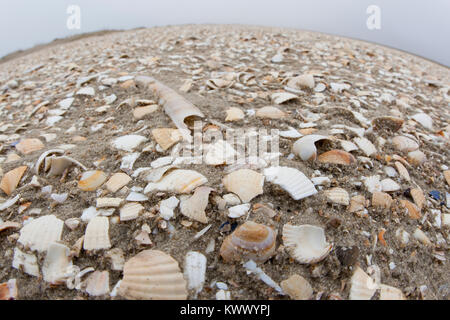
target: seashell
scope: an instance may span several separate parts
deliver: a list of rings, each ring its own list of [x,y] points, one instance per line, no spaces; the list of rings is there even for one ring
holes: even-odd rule
[[[51,159],[50,166],[50,170],[48,174],[49,177],[54,176],[60,175],[61,174],[69,167],[74,164],[81,167],[84,171],[88,169],[82,164],[76,160],[66,156],[56,157],[53,156],[46,159]]]
[[[334,93],[340,93],[344,90],[349,90],[351,87],[352,86],[346,83],[330,83],[331,91]]]
[[[64,150],[60,149],[53,149],[46,151],[40,155],[34,166],[35,170],[35,174],[39,175],[40,168],[42,164],[47,157],[52,154],[56,154],[60,155],[64,154]],[[46,171],[45,169],[44,171]]]
[[[326,85],[325,84],[320,82],[320,83],[317,84],[314,89],[315,92],[322,92],[326,89]]]
[[[271,278],[259,267],[257,267],[257,265],[254,260],[250,260],[243,264],[243,267],[247,270],[247,274],[252,273],[253,273],[261,280],[266,284],[277,291],[279,294],[283,295],[285,294],[280,286]]]
[[[232,107],[227,110],[226,111],[226,115],[227,113],[225,120],[226,122],[231,121],[238,121],[244,119],[245,115],[243,111],[240,109],[236,107]]]
[[[99,187],[106,181],[107,177],[105,173],[102,171],[97,170],[93,171],[87,171],[82,174],[81,178],[78,183],[78,186],[81,190],[86,191],[94,191]]]
[[[105,257],[111,260],[111,270],[119,271],[123,270],[123,268],[125,261],[125,257],[122,249],[118,248],[114,248],[106,252]]]
[[[18,151],[24,155],[29,154],[42,149],[45,147],[41,140],[34,138],[30,139],[26,139],[22,140],[15,146]]]
[[[393,201],[392,197],[388,194],[384,192],[377,192],[377,191],[372,194],[372,206],[376,207],[387,208],[387,209],[391,207]]]
[[[12,267],[16,269],[21,270],[26,273],[33,276],[39,277],[40,273],[39,272],[39,266],[37,262],[37,257],[33,254],[25,253],[20,250],[16,247],[14,250],[14,255],[12,263]]]
[[[222,181],[226,189],[230,192],[237,194],[241,200],[245,203],[249,202],[255,197],[263,193],[264,176],[257,172],[249,169],[240,169],[229,174],[224,177]]]
[[[292,300],[309,300],[313,294],[313,290],[311,286],[307,280],[298,274],[295,274],[280,283],[280,285],[284,292],[288,294]]]
[[[164,85],[158,81],[153,79],[153,82],[149,83],[149,87],[153,92],[159,99],[164,108],[165,113],[169,116],[176,126],[180,130],[183,137],[189,141],[192,141],[192,137],[190,136],[188,128],[184,122],[186,118],[196,116],[202,118],[204,117],[203,113],[195,106],[187,100],[170,88]]]
[[[419,146],[417,142],[407,137],[403,136],[397,136],[392,139],[392,143],[396,149],[400,151],[407,152],[411,152],[416,150],[420,147]]]
[[[233,218],[238,218],[246,214],[249,210],[251,205],[249,204],[240,204],[242,205],[237,205],[229,208],[228,211],[228,217]]]
[[[349,212],[352,213],[359,212],[364,210],[366,205],[366,200],[364,196],[362,195],[358,195],[353,197],[352,197],[350,201],[350,205],[348,209]]]
[[[102,296],[108,294],[109,294],[110,290],[109,289],[109,272],[107,271],[99,272],[101,271],[96,271],[89,275],[89,276],[86,280],[86,292],[91,296]]]
[[[313,183],[300,171],[294,168],[284,167],[271,167],[264,170],[264,174],[268,182],[274,183],[278,185],[282,188],[289,193],[294,200],[299,200],[315,194],[317,193]]]
[[[380,182],[382,187],[382,191],[384,192],[388,192],[397,191],[401,189],[400,185],[398,184],[393,180],[389,178],[385,179],[384,179]]]
[[[408,213],[411,219],[418,219],[421,217],[421,213],[419,208],[414,204],[407,200],[400,200],[401,205],[405,208],[407,209],[407,213]]]
[[[281,137],[286,138],[292,138],[294,139],[302,137],[302,134],[300,133],[295,129],[291,127],[287,127],[290,129],[285,131],[280,131],[279,134]]]
[[[245,260],[252,260],[256,262],[264,262],[271,258],[275,252],[276,240],[276,232],[270,227],[250,221],[248,221],[236,228],[234,232],[225,238],[220,249],[220,254],[225,262],[229,262]]]
[[[141,204],[133,202],[124,205],[120,210],[120,221],[126,221],[133,220],[137,218],[144,208]]]
[[[377,150],[370,140],[367,139],[362,137],[357,137],[353,139],[358,146],[364,153],[365,155],[369,157],[377,152]]]
[[[206,85],[211,88],[214,89],[225,88],[230,87],[233,83],[233,81],[222,79],[210,79],[206,81]]]
[[[84,87],[82,88],[76,92],[76,95],[80,95],[93,96],[95,95],[95,91],[94,88],[90,87]]]
[[[40,252],[46,252],[50,243],[60,241],[64,223],[64,222],[53,215],[47,215],[35,219],[26,224],[20,231],[20,236],[18,240],[23,246],[28,247],[32,250],[36,250]]]
[[[168,128],[158,128],[152,130],[152,134],[155,140],[163,149],[163,150],[167,150],[168,149],[176,143],[182,140],[183,136],[180,130],[176,129]]]
[[[136,241],[138,245],[144,245],[142,246],[148,245],[152,245],[152,242],[147,231],[143,230],[141,230],[141,231],[135,238]]]
[[[235,158],[236,153],[235,149],[227,142],[223,140],[218,140],[218,141],[210,145],[206,154],[204,157],[204,160],[207,165],[218,165],[227,164],[234,161],[234,156]]]
[[[12,206],[19,200],[20,196],[20,194],[18,194],[13,198],[8,200],[0,204],[0,211],[2,211]]]
[[[360,268],[361,267],[356,267],[355,271],[352,276],[351,281],[351,285],[349,299],[352,300],[370,300],[375,293],[378,288],[378,286],[375,281]]]
[[[408,161],[411,165],[418,166],[422,164],[427,160],[426,156],[423,152],[419,150],[414,150],[416,151],[409,152],[407,158]]]
[[[16,222],[8,221],[4,222],[0,221],[0,232],[9,229],[17,229],[21,227],[21,224]]]
[[[189,92],[193,84],[193,83],[192,79],[187,79],[179,89],[179,91],[186,93]]]
[[[433,129],[433,122],[432,118],[428,115],[424,113],[418,113],[413,116],[412,115],[412,119],[419,123],[422,126],[427,129],[432,131]]]
[[[315,142],[326,139],[330,139],[328,137],[320,135],[307,135],[303,137],[302,137],[293,144],[293,153],[300,157],[303,161],[311,160],[315,160],[317,155],[317,150],[315,144]]]
[[[132,192],[127,196],[126,200],[129,201],[140,202],[149,200],[148,199],[148,197],[140,193],[136,192]]]
[[[179,200],[174,196],[173,196],[169,198],[161,201],[160,204],[159,209],[160,215],[163,219],[168,220],[169,220],[174,217],[174,212],[173,210],[178,206],[179,202]]]
[[[96,206],[97,208],[110,207],[119,207],[121,204],[123,200],[122,198],[117,198],[105,197],[103,198],[97,198],[96,201]]]
[[[198,221],[202,223],[207,223],[208,219],[205,213],[205,210],[208,204],[209,194],[213,189],[208,187],[202,186],[204,187],[198,187],[195,191],[193,195],[189,198],[185,200],[181,200],[180,206],[180,210],[183,215],[194,220]]]
[[[417,228],[416,228],[413,234],[413,237],[417,240],[421,242],[425,245],[431,245],[432,243],[428,237],[421,229]]]
[[[112,146],[117,149],[129,152],[133,152],[140,144],[148,140],[147,138],[139,135],[126,135],[121,137],[117,138],[112,141]]]
[[[382,186],[380,181],[380,177],[379,175],[375,175],[373,176],[367,177],[363,177],[364,184],[369,192],[372,193],[376,191],[382,192]]]
[[[380,286],[380,300],[406,300],[406,298],[400,289],[390,286],[382,284]]]
[[[105,249],[110,249],[111,245],[109,237],[109,221],[107,217],[96,216],[91,219],[88,224],[86,228],[84,239],[83,248],[87,251]]]
[[[0,183],[0,187],[8,196],[12,194],[18,185],[22,177],[26,170],[27,170],[28,166],[20,166],[6,173],[2,178]]]
[[[158,105],[154,105],[156,104],[152,105],[148,105],[143,107],[138,107],[133,110],[133,114],[134,118],[138,120],[142,119],[148,115],[158,110]]]
[[[158,158],[150,163],[151,167],[155,169],[158,168],[169,165],[173,162],[173,157],[171,156],[165,156],[167,157],[162,157]]]
[[[266,119],[280,119],[286,117],[287,114],[279,109],[275,107],[271,106],[266,106],[268,107],[259,108],[261,109],[256,110],[256,117]]]
[[[411,180],[409,174],[407,170],[401,162],[397,161],[395,162],[395,166],[397,170],[398,171],[400,176],[404,178],[405,180],[409,181]]]
[[[345,165],[350,165],[356,163],[356,159],[350,153],[340,150],[332,150],[322,154],[318,156],[318,161],[324,163],[338,164]]]
[[[445,179],[448,185],[450,186],[450,170],[445,170],[443,173]]]
[[[388,130],[392,132],[395,132],[399,130],[402,126],[404,122],[404,120],[403,119],[389,116],[384,116],[382,117],[378,117],[372,120],[372,124],[373,124],[375,130]]]
[[[345,205],[349,205],[350,201],[349,195],[347,191],[342,188],[336,187],[329,190],[324,191],[325,196],[333,203]]]
[[[129,154],[128,154],[122,157],[122,159],[120,167],[121,170],[128,173],[132,172],[134,163],[138,159],[141,154],[137,152]]]
[[[207,258],[202,254],[198,252],[193,251],[189,251],[185,256],[184,267],[184,278],[187,279],[188,284],[187,287],[188,290],[194,290],[194,298],[196,298],[198,293],[202,291],[205,280],[206,266],[207,262]]]
[[[127,174],[119,172],[120,173],[115,173],[106,183],[105,185],[107,189],[108,190],[113,193],[125,186],[132,180]]]
[[[423,208],[426,202],[426,200],[424,194],[422,190],[418,188],[414,188],[410,190],[410,193],[415,203],[420,210]]]
[[[294,77],[288,80],[287,85],[288,87],[295,88],[307,88],[312,89],[315,87],[315,83],[314,78],[312,74],[303,74],[305,75],[300,75],[296,77]]]
[[[285,248],[294,259],[301,263],[308,264],[316,263],[324,259],[332,249],[332,244],[329,244],[326,240],[323,228],[307,224],[298,226],[294,226],[290,224],[285,224],[283,227],[282,237]]]
[[[147,193],[156,190],[172,192],[179,193],[190,193],[192,190],[208,181],[206,177],[199,173],[193,170],[176,169],[166,174],[162,179],[155,183],[150,183],[145,187],[144,193]]]
[[[64,282],[67,277],[67,273],[68,269],[72,266],[72,262],[70,256],[70,249],[66,246],[59,243],[54,242],[49,245],[46,256],[44,261],[42,270],[44,281],[48,282],[52,284],[60,284]]]
[[[286,102],[294,99],[298,99],[298,96],[291,93],[283,92],[276,92],[278,93],[273,93],[271,96],[271,100],[276,104],[282,104]]]
[[[169,255],[159,250],[145,250],[134,256],[125,263],[123,272],[124,276],[119,288],[118,293],[126,299],[149,300],[186,300],[188,294],[185,281],[176,260]]]
[[[8,153],[7,158],[5,162],[6,163],[8,163],[16,161],[21,159],[21,157],[15,153]]]
[[[233,206],[241,204],[241,201],[239,197],[232,193],[228,193],[230,194],[226,194],[222,197],[225,202],[225,205],[228,206]]]
[[[340,143],[343,149],[347,152],[349,152],[353,151],[358,150],[358,147],[353,142],[344,140],[339,140]]]
[[[175,168],[177,168],[177,166],[173,165],[170,165],[166,166],[154,169],[151,169],[145,172],[148,172],[148,174],[144,179],[145,181],[150,182],[156,182],[160,180],[163,176],[165,174],[169,171]]]
[[[13,300],[17,299],[18,295],[18,291],[16,281],[16,279],[11,279],[7,281],[9,282],[1,283],[0,284],[0,300]]]
[[[65,225],[71,230],[75,230],[80,224],[80,219],[78,218],[70,218],[64,221]]]
[[[398,228],[400,229],[397,229],[395,234],[396,238],[400,241],[401,245],[401,247],[403,247],[407,245],[409,241],[409,237],[410,237],[409,233],[402,229],[403,228]]]

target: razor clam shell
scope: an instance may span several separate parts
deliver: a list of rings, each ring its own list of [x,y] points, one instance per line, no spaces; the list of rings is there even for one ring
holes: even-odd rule
[[[198,221],[202,223],[207,223],[208,219],[206,215],[205,210],[208,204],[209,194],[213,189],[208,187],[202,186],[204,187],[198,187],[190,198],[181,201],[180,206],[180,210],[183,215],[194,220]]]
[[[84,250],[88,251],[92,250],[109,249],[111,245],[109,237],[109,221],[107,217],[96,216],[91,219],[87,225],[85,233],[83,246]]]
[[[40,275],[39,270],[39,266],[37,262],[37,258],[34,254],[26,253],[22,252],[17,246],[14,250],[14,255],[12,263],[12,267],[16,269],[21,270],[26,273],[30,275],[38,277]]]
[[[201,174],[193,170],[176,169],[163,176],[162,179],[155,183],[149,183],[145,188],[144,193],[148,193],[157,190],[162,191],[166,191],[178,193],[189,193],[195,188],[207,182],[207,178]]]
[[[284,167],[271,167],[264,170],[264,174],[268,182],[274,183],[278,185],[282,188],[289,193],[294,200],[299,200],[318,193],[313,183],[300,171],[294,168]]]
[[[349,195],[347,191],[342,188],[336,187],[329,190],[324,191],[325,196],[329,199],[328,200],[334,203],[345,205],[349,205],[350,201]]]
[[[330,139],[326,136],[318,135],[306,135],[297,140],[293,145],[293,153],[300,157],[303,161],[311,160],[315,160],[317,155],[317,150],[315,144],[315,142],[326,139]]]
[[[194,291],[194,296],[196,297],[198,293],[202,291],[205,280],[207,262],[207,258],[202,254],[198,252],[194,251],[190,251],[185,255],[184,268],[184,276],[188,283],[187,288]]]
[[[226,189],[230,192],[232,192],[239,196],[242,202],[246,203],[251,201],[255,197],[263,193],[264,176],[257,172],[249,169],[240,169],[229,174],[224,177],[222,181]]]
[[[349,299],[352,300],[370,300],[375,293],[378,288],[378,286],[374,280],[368,275],[359,267],[356,267],[355,271],[351,278],[351,285]]]
[[[125,263],[123,273],[123,279],[120,285],[118,294],[127,299],[148,300],[183,300],[187,299],[188,294],[186,286],[186,280],[184,279],[179,267],[178,262],[169,255],[159,250],[145,250],[134,256]]]
[[[289,224],[285,224],[283,227],[282,239],[286,249],[294,259],[303,264],[310,264],[318,262],[324,259],[328,255],[332,248],[332,244],[326,242],[325,234],[323,228],[311,225],[304,225],[296,226]]]
[[[67,277],[67,273],[68,269],[72,266],[72,262],[70,256],[70,249],[66,246],[62,244],[54,242],[49,245],[46,256],[44,261],[42,270],[43,276],[44,281],[48,282],[52,284],[59,284],[65,281]]]
[[[34,251],[35,250],[42,252],[47,251],[49,244],[60,240],[63,228],[64,222],[53,215],[47,215],[35,219],[31,221],[23,227],[20,231],[20,236],[18,242]]]

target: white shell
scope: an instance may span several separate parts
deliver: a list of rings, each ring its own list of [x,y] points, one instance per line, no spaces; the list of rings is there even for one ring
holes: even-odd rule
[[[298,226],[294,226],[290,224],[285,224],[283,228],[282,238],[286,249],[294,259],[301,263],[309,264],[318,262],[325,258],[332,249],[332,244],[329,244],[326,240],[323,228],[307,224]]]
[[[371,141],[366,138],[362,137],[357,137],[353,139],[358,146],[365,154],[365,155],[369,157],[377,152],[377,150],[375,146],[373,145]]]
[[[379,175],[375,175],[373,176],[367,177],[363,177],[364,184],[369,192],[372,193],[376,191],[381,192],[382,190],[382,186],[380,181],[380,177]]]
[[[40,252],[45,252],[48,248],[49,244],[60,240],[63,228],[64,222],[53,215],[45,215],[47,216],[40,217],[30,222],[23,227],[20,232],[20,236],[18,242],[25,246],[29,247],[32,250],[36,250]]]
[[[293,153],[300,157],[303,161],[310,160],[315,160],[317,155],[317,150],[315,144],[315,142],[325,139],[330,139],[326,136],[318,135],[307,135],[302,137],[293,144]]]
[[[208,219],[205,213],[205,210],[208,204],[209,194],[213,189],[208,187],[198,187],[195,191],[191,197],[187,199],[181,200],[180,206],[180,210],[183,215],[194,220],[198,221],[202,223],[207,223]]]
[[[99,272],[101,271],[96,271],[89,275],[89,276],[86,280],[86,292],[91,296],[100,296],[104,295],[109,294],[109,272],[107,271]]]
[[[232,107],[227,110],[226,111],[227,115],[226,116],[225,121],[236,121],[244,119],[245,116],[243,111],[240,109],[236,107]]]
[[[145,187],[144,193],[147,193],[156,190],[173,192],[178,193],[190,193],[192,190],[208,181],[206,177],[199,173],[193,170],[176,169],[163,176],[163,178],[156,183],[150,183]]]
[[[126,199],[128,201],[140,202],[147,201],[148,199],[148,197],[143,194],[136,192],[130,192]]]
[[[119,207],[121,204],[123,200],[122,198],[114,198],[106,197],[104,198],[97,198],[96,201],[96,206],[97,208],[110,207]]]
[[[204,255],[198,252],[193,251],[189,251],[186,255],[184,265],[184,276],[187,280],[188,284],[187,288],[194,291],[194,296],[196,297],[198,293],[202,291],[205,280],[206,269],[207,259]]]
[[[345,205],[349,205],[350,201],[350,198],[348,193],[345,189],[337,187],[336,187],[329,190],[324,191],[325,196],[329,199],[328,200],[334,203]]]
[[[413,237],[417,240],[421,242],[426,245],[431,245],[432,243],[428,237],[421,229],[417,228],[416,228],[413,234]]]
[[[299,138],[303,136],[302,134],[298,132],[295,128],[289,127],[288,126],[288,130],[284,131],[280,131],[279,134],[281,137],[288,138]]]
[[[111,270],[119,271],[123,270],[123,266],[125,262],[125,259],[124,254],[122,249],[118,248],[114,248],[106,252],[105,257],[110,259],[111,261]]]
[[[420,124],[425,128],[431,130],[433,130],[433,122],[432,118],[428,115],[424,113],[417,113],[411,118]]]
[[[92,250],[109,249],[111,245],[109,237],[109,221],[107,217],[100,217],[98,216],[91,219],[88,224],[86,228],[84,240],[83,249],[88,251]]]
[[[256,117],[266,119],[280,119],[286,117],[287,115],[286,113],[275,107],[271,106],[266,106],[256,110]]]
[[[308,88],[312,89],[315,87],[315,83],[314,78],[312,74],[304,74],[296,77],[291,78],[287,83],[287,86],[293,88]]]
[[[221,139],[214,143],[209,146],[205,156],[204,155],[204,160],[207,165],[220,165],[229,163],[234,161],[234,156],[235,158],[236,153],[235,149],[227,142]]]
[[[241,204],[241,202],[240,198],[236,195],[232,193],[227,193],[229,194],[226,194],[222,197],[225,202],[225,205],[228,206],[234,206],[240,204]]]
[[[124,205],[120,210],[120,221],[127,221],[136,219],[144,208],[141,204],[135,202],[131,202]]]
[[[127,155],[123,157],[121,162],[120,169],[125,172],[130,173],[132,172],[135,161],[139,158],[140,154],[141,153],[136,152]]]
[[[250,202],[253,198],[263,193],[264,176],[257,172],[249,169],[240,169],[229,174],[224,177],[222,181],[226,189],[230,192],[237,194],[244,203]]]
[[[353,142],[344,140],[339,140],[343,149],[347,152],[349,152],[353,151],[358,150],[358,147]]]
[[[246,214],[249,210],[251,205],[247,203],[248,204],[243,204],[234,206],[229,208],[228,211],[228,217],[233,218],[238,218]]]
[[[281,104],[288,101],[299,98],[295,95],[290,93],[284,92],[279,92],[277,93],[273,93],[271,97],[272,101],[277,104]]]
[[[26,253],[22,252],[17,246],[14,250],[14,255],[12,263],[12,267],[20,270],[20,267],[26,273],[30,275],[38,277],[39,275],[39,267],[38,265],[36,256],[34,254]]]
[[[357,267],[351,279],[351,285],[349,299],[352,300],[370,300],[375,293],[378,288],[378,286],[374,280],[368,275],[359,267]]]
[[[403,136],[397,136],[392,139],[393,146],[394,145],[398,150],[402,151],[409,152],[417,150],[419,147],[418,143],[410,138]]]
[[[402,163],[396,160],[395,165],[396,168],[399,173],[399,175],[407,181],[409,181],[411,180],[408,171]]]
[[[58,157],[52,156],[47,159],[51,159],[50,164],[50,170],[47,176],[52,177],[50,176],[55,176],[59,175],[63,173],[65,169],[69,168],[70,166],[74,164],[80,166],[83,170],[87,170],[87,168],[82,164],[76,160],[72,158],[66,156],[62,156]]]
[[[59,284],[65,281],[67,277],[68,269],[72,266],[72,262],[70,256],[70,250],[67,246],[57,243],[51,243],[48,248],[46,257],[44,261],[42,270],[43,274],[44,281],[54,284]]]
[[[168,220],[169,220],[174,217],[174,209],[178,206],[179,202],[179,200],[174,196],[173,196],[169,198],[161,201],[160,204],[159,209],[160,215],[163,219]]]
[[[298,200],[308,197],[317,193],[313,183],[300,171],[294,168],[284,167],[271,167],[264,170],[264,174],[268,182],[274,183],[278,185],[290,194],[293,199]]]
[[[382,191],[385,192],[397,191],[401,188],[399,184],[398,184],[393,180],[388,178],[381,180]]]
[[[126,135],[121,137],[117,138],[112,142],[112,146],[117,149],[130,152],[134,151],[140,144],[148,140],[147,138],[139,135]]]

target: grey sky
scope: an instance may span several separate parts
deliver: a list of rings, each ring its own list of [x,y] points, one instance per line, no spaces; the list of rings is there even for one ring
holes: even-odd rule
[[[407,51],[450,66],[450,0],[312,0],[306,1],[294,0],[112,0],[2,0],[0,15],[0,57],[19,49],[26,49],[35,45],[48,42],[54,39],[71,35],[105,29],[123,29],[193,23],[244,24],[286,27],[317,31],[371,41]],[[68,15],[66,11],[70,4],[79,5],[81,9],[81,30],[68,30],[66,26]],[[381,30],[369,30],[366,26],[366,21],[369,16],[366,12],[367,7],[372,4],[381,7]]]

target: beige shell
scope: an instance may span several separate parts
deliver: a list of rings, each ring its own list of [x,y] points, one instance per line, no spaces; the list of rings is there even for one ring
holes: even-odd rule
[[[248,221],[236,228],[234,232],[225,238],[220,249],[220,254],[226,263],[227,262],[252,260],[256,262],[264,262],[274,255],[276,244],[276,232],[271,228],[262,224],[259,224],[252,221]]]
[[[374,280],[368,275],[359,267],[357,266],[351,279],[351,285],[349,299],[352,300],[370,300],[375,293],[378,288],[378,286]]]
[[[64,224],[64,222],[53,215],[47,215],[35,219],[31,221],[23,227],[20,231],[20,236],[18,242],[32,250],[36,250],[40,252],[44,252],[47,251],[49,244],[60,240]]]
[[[286,113],[275,107],[271,106],[266,106],[268,107],[259,108],[261,109],[256,110],[256,117],[266,119],[280,119],[286,117],[287,115]]]
[[[226,115],[227,113],[225,120],[226,122],[231,121],[238,121],[244,119],[245,115],[243,111],[240,109],[236,107],[232,107],[227,110],[226,111]]]
[[[338,164],[345,165],[350,165],[356,163],[356,160],[353,155],[347,152],[340,150],[331,150],[322,154],[318,156],[318,161],[324,163]]]
[[[152,130],[152,134],[156,142],[161,146],[163,150],[167,150],[168,149],[176,143],[182,140],[183,137],[180,131],[181,130],[169,128],[158,128]]]
[[[109,272],[107,271],[96,271],[89,275],[89,276],[86,280],[86,289],[85,291],[91,296],[102,296],[108,294],[110,290],[109,289]]]
[[[245,203],[250,202],[253,198],[263,193],[264,176],[257,172],[249,169],[240,169],[229,174],[224,177],[222,181],[227,191],[237,194],[244,204]]]
[[[393,180],[389,178],[387,178],[380,181],[382,187],[382,191],[384,192],[388,192],[397,191],[401,189],[400,185]]]
[[[206,81],[206,85],[211,88],[214,89],[230,87],[233,83],[233,81],[222,79],[218,78],[220,79],[210,79]]]
[[[417,228],[416,228],[413,234],[413,237],[417,240],[421,242],[425,245],[431,245],[432,243],[428,237],[421,229]]]
[[[236,153],[235,149],[226,141],[221,139],[216,142],[212,144],[210,144],[208,150],[204,156],[204,162],[208,165],[220,165],[229,163],[233,163]]]
[[[0,187],[7,195],[11,195],[11,194],[17,187],[23,175],[27,169],[29,167],[25,166],[20,166],[6,173],[2,178],[2,179],[0,183]]]
[[[189,198],[185,200],[181,200],[180,206],[180,210],[183,215],[194,220],[198,221],[202,223],[207,223],[208,219],[205,213],[205,210],[208,204],[209,193],[214,189],[207,187],[203,186],[196,189],[193,195]]]
[[[26,139],[22,140],[15,146],[18,151],[25,155],[42,149],[45,147],[41,140],[34,138],[30,139]]]
[[[96,201],[96,206],[97,208],[112,207],[119,207],[123,201],[123,199],[121,198],[117,198],[105,197],[103,198],[97,198]]]
[[[17,229],[21,227],[21,224],[16,222],[8,221],[4,221],[6,222],[0,222],[0,232],[10,228]]]
[[[65,171],[64,170],[68,168],[74,164],[80,166],[83,170],[87,170],[87,168],[82,164],[76,160],[72,158],[65,156],[56,157],[52,156],[53,157],[46,158],[51,160],[50,163],[50,170],[48,174],[48,176],[56,176],[61,174]]]
[[[107,217],[97,216],[90,220],[86,228],[84,239],[83,248],[88,251],[92,250],[109,249],[111,245],[109,237],[109,221]]]
[[[415,203],[420,210],[423,209],[424,205],[426,204],[426,200],[423,191],[419,188],[412,188],[410,192],[413,199]]]
[[[379,117],[372,120],[372,124],[374,125],[374,129],[376,130],[387,129],[391,131],[391,132],[395,132],[399,130],[402,126],[404,122],[404,120],[403,119],[389,116],[382,116],[384,117]]]
[[[278,185],[289,193],[294,200],[299,200],[317,193],[314,184],[300,171],[294,168],[284,167],[271,167],[264,170],[264,174],[268,182],[274,183]]]
[[[424,163],[427,159],[426,155],[421,151],[419,150],[414,150],[416,151],[409,152],[408,155],[407,159],[410,164],[416,166],[418,166]]]
[[[326,139],[330,139],[326,136],[318,135],[314,135],[310,134],[312,135],[307,135],[297,140],[293,145],[293,153],[300,157],[304,161],[315,160],[317,156],[317,150],[315,144],[318,141]]]
[[[174,192],[177,193],[189,193],[197,187],[207,182],[208,181],[206,177],[194,170],[176,169],[164,175],[158,182],[154,183],[149,183],[144,190],[144,194],[155,190]]]
[[[127,221],[136,219],[139,215],[144,209],[144,207],[140,204],[136,202],[132,202],[125,204],[120,210],[120,221]]]
[[[407,200],[400,200],[400,204],[405,208],[406,208],[408,214],[411,219],[419,219],[421,216],[421,211],[419,207]]]
[[[38,277],[39,275],[39,266],[37,262],[37,258],[36,255],[22,252],[17,246],[14,250],[14,255],[12,263],[12,267],[16,269],[22,270],[26,273],[30,275]]]
[[[372,194],[372,206],[377,207],[383,208],[387,208],[387,209],[391,207],[393,201],[392,197],[388,194],[384,192],[379,192],[377,191]]]
[[[313,290],[311,286],[307,280],[298,274],[295,274],[280,283],[280,285],[284,292],[288,294],[292,300],[309,300],[313,294]]]
[[[366,138],[362,137],[357,137],[353,139],[354,141],[362,151],[363,151],[365,155],[369,157],[377,152],[377,150],[375,146],[373,145],[371,141]]]
[[[285,248],[294,259],[301,263],[308,264],[319,262],[325,258],[332,249],[332,244],[329,244],[326,240],[323,228],[311,225],[304,225],[296,226],[289,224],[284,224],[282,237]]]
[[[402,163],[396,160],[395,165],[396,168],[399,173],[399,175],[407,181],[409,181],[411,180],[408,171]]]
[[[271,96],[272,101],[277,104],[281,104],[294,99],[298,99],[298,96],[295,95],[291,93],[283,92],[279,92],[277,93],[273,93]]]
[[[123,273],[123,279],[120,285],[118,293],[126,299],[151,300],[186,300],[188,294],[186,286],[186,281],[181,272],[177,261],[167,254],[158,250],[145,250],[134,256],[125,263]]]
[[[288,80],[287,85],[288,87],[296,89],[299,88],[308,88],[312,89],[315,87],[315,83],[314,78],[312,74],[303,74],[305,75],[300,75],[296,77],[294,77]]]
[[[39,175],[40,169],[42,164],[47,157],[52,154],[62,155],[64,154],[64,150],[62,149],[52,149],[44,152],[40,155],[34,166],[35,174]],[[43,170],[46,171],[47,168]]]
[[[94,191],[104,183],[107,178],[106,174],[102,171],[96,170],[94,171],[87,171],[83,173],[79,182],[78,181],[78,186],[81,190],[86,191]]]
[[[331,189],[324,191],[324,193],[328,200],[333,203],[345,205],[349,205],[350,201],[349,195],[347,191],[342,188],[336,187]]]
[[[139,120],[154,112],[158,110],[158,105],[147,105],[149,106],[138,107],[133,110],[133,115],[135,119]]]
[[[125,186],[132,180],[127,174],[120,172],[119,173],[115,173],[106,183],[105,185],[108,190],[113,193]]]
[[[348,209],[349,212],[352,213],[359,212],[364,210],[366,205],[366,200],[364,196],[362,195],[358,195],[353,197],[352,197],[350,201],[350,205]]]
[[[443,172],[444,177],[448,185],[450,186],[450,170],[447,170]]]
[[[105,257],[111,260],[111,270],[119,271],[123,270],[123,267],[125,262],[125,258],[123,250],[119,248],[114,248],[106,252]]]
[[[66,246],[62,244],[54,242],[49,245],[46,256],[44,261],[42,270],[44,281],[48,282],[52,284],[60,284],[64,282],[67,277],[68,269],[72,266],[72,262],[70,256],[70,249]]]
[[[403,136],[397,136],[392,139],[392,142],[395,148],[401,151],[408,152],[414,151],[418,149],[419,147],[418,143],[410,138]]]
[[[397,288],[390,286],[382,284],[380,286],[380,300],[406,300],[406,298],[401,290]]]

